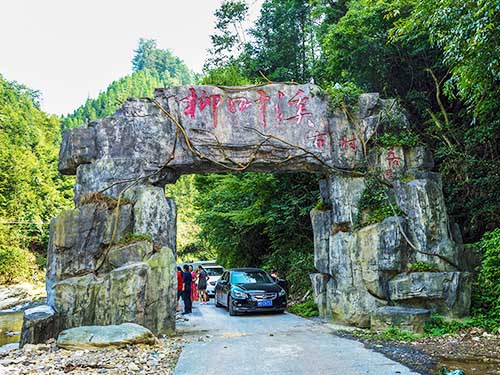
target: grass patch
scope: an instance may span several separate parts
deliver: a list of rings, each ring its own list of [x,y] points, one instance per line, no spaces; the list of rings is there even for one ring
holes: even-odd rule
[[[331,209],[331,207],[327,204],[321,200],[319,200],[316,204],[314,208],[319,211],[327,211]]]
[[[408,265],[408,272],[439,272],[439,268],[435,264],[427,262],[421,261],[417,261]]]
[[[135,242],[146,241],[153,242],[153,239],[151,235],[147,234],[138,233],[126,232],[121,239],[117,244],[118,245],[127,245]]]
[[[307,318],[311,317],[315,317],[319,315],[319,311],[316,304],[312,298],[308,298],[305,302],[293,305],[288,308],[288,311],[299,316]]]
[[[396,327],[391,327],[386,330],[382,332],[378,332],[370,330],[356,330],[348,333],[360,339],[372,341],[397,341],[408,342],[413,341],[422,337],[422,335],[416,334],[408,331],[402,330]]]

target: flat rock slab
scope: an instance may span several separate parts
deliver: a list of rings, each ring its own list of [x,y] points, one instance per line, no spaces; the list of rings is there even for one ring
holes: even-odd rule
[[[146,328],[134,323],[125,323],[120,325],[98,326],[83,326],[69,329],[60,333],[57,340],[57,344],[59,348],[71,350],[93,349],[114,348],[120,348],[128,345],[141,344],[155,344],[156,339],[152,332]]]
[[[371,329],[378,331],[383,331],[391,327],[397,327],[404,330],[416,333],[423,333],[425,324],[431,315],[431,310],[426,309],[392,306],[386,306],[378,309],[371,314]]]

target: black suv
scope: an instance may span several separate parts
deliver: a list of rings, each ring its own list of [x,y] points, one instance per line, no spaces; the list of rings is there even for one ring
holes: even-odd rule
[[[256,268],[238,268],[225,271],[215,287],[215,303],[217,307],[226,306],[231,316],[237,315],[238,313],[245,312],[267,311],[284,312],[287,305],[287,300],[286,291],[273,280],[264,270]]]

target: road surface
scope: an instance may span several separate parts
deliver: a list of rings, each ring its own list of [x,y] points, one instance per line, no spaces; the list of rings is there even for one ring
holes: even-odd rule
[[[365,348],[360,342],[335,336],[327,326],[289,314],[255,314],[230,317],[226,309],[214,307],[212,299],[209,305],[193,304],[193,314],[187,316],[190,320],[177,322],[177,329],[186,335],[191,336],[193,340],[185,346],[173,375],[272,375],[305,374],[359,375],[363,374],[378,375],[418,375],[406,367],[389,359],[381,354]]]

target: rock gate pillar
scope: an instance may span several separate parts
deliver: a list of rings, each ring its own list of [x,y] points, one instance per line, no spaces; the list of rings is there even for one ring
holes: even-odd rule
[[[414,329],[431,311],[456,316],[467,315],[470,302],[470,280],[459,236],[446,213],[439,174],[431,172],[433,159],[424,148],[379,147],[376,141],[377,136],[387,131],[399,131],[407,127],[407,120],[394,100],[382,100],[377,93],[360,95],[357,112],[350,114],[332,107],[326,94],[318,86],[270,84],[250,87],[191,86],[157,89],[153,99],[128,99],[114,115],[64,132],[59,161],[60,173],[76,176],[75,209],[62,212],[51,224],[47,272],[48,305],[43,312],[26,312],[23,342],[35,342],[48,335],[40,332],[42,326],[54,331],[80,325],[103,325],[129,321],[141,324],[158,333],[173,330],[175,323],[175,204],[164,196],[163,185],[175,182],[179,175],[194,173],[259,171],[276,172],[309,172],[322,174],[320,210],[312,210],[316,274],[311,275],[315,299],[322,315],[360,326],[396,324]],[[374,180],[386,187],[387,204],[381,220],[367,218],[362,202],[373,187]]]

